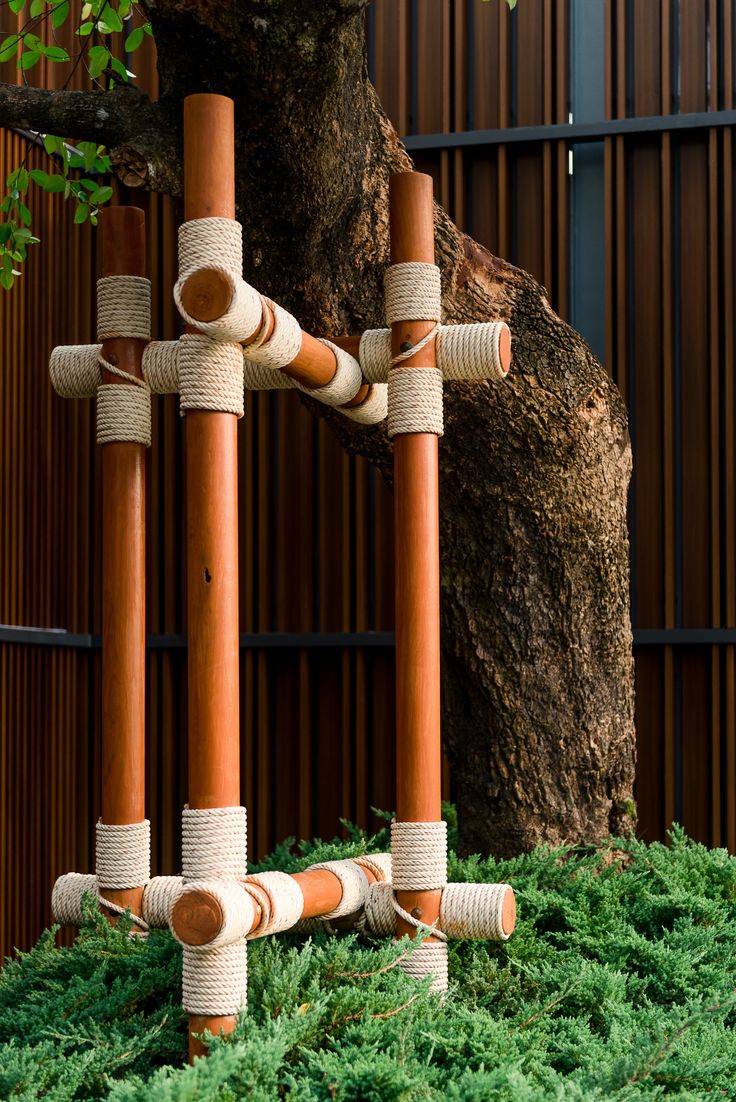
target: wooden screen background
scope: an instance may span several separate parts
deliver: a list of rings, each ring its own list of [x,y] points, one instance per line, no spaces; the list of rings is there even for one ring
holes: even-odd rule
[[[675,817],[699,840],[736,849],[736,739],[734,645],[736,639],[734,393],[734,180],[731,130],[716,125],[686,132],[655,131],[604,138],[606,362],[630,406],[636,472],[632,492],[632,607],[637,640],[638,794],[642,833],[660,838]],[[333,835],[340,815],[371,826],[371,806],[393,808],[393,681],[391,640],[367,647],[362,632],[393,630],[391,494],[367,464],[344,455],[324,426],[306,413],[294,395],[250,395],[240,430],[241,631],[303,633],[277,648],[255,640],[241,652],[243,796],[249,807],[251,856],[262,853],[285,836]],[[42,238],[13,293],[0,295],[0,623],[100,633],[99,465],[90,405],[54,397],[46,375],[53,344],[92,341],[96,243],[88,227],[74,228],[57,197],[34,194],[34,226]],[[98,813],[99,651],[86,646],[35,645],[0,642],[0,950],[29,946],[50,918],[48,900],[56,874],[92,868],[92,825]],[[416,135],[565,123],[568,117],[570,11],[565,0],[521,0],[513,17],[499,0],[378,0],[368,18],[369,68],[399,133]],[[186,774],[186,672],[183,546],[182,425],[173,399],[154,399],[154,440],[148,470],[148,631],[159,645],[148,650],[148,808],[154,824],[154,872],[178,869],[178,824]],[[565,317],[570,309],[570,183],[566,143],[543,140],[416,152],[417,167],[434,174],[437,195],[461,226],[492,250],[531,271],[547,287],[554,306]],[[605,118],[734,108],[734,21],[730,0],[605,0]],[[171,303],[178,211],[168,199],[122,194],[146,209],[155,337],[170,338],[178,333]],[[45,155],[22,135],[0,131],[0,175],[27,158],[28,167],[45,167]],[[138,82],[155,92],[155,64],[149,46],[137,62]],[[65,77],[42,66],[30,74],[45,84]],[[18,79],[6,64],[0,79]]]

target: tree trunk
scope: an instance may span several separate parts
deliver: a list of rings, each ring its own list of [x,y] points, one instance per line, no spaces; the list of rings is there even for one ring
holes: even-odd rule
[[[455,778],[462,850],[511,855],[541,842],[586,841],[633,826],[633,669],[628,604],[628,545],[625,515],[631,456],[625,408],[616,389],[581,337],[556,316],[533,278],[492,255],[460,232],[439,207],[436,213],[437,261],[441,268],[446,323],[505,319],[514,335],[512,372],[506,384],[446,384],[445,435],[440,445],[444,741]],[[244,229],[245,278],[293,311],[307,329],[327,336],[384,325],[382,279],[388,259],[387,188],[389,174],[411,166],[366,77],[361,0],[230,0],[213,6],[201,0],[148,0],[159,53],[162,117],[176,117],[182,96],[206,90],[231,95],[236,101],[237,202]],[[178,175],[172,168],[170,121],[162,130],[164,172],[156,161],[151,117],[138,144],[129,124],[114,155],[123,177],[176,191]],[[311,409],[328,418],[343,447],[368,457],[390,479],[392,450],[384,432],[360,427],[304,398]]]

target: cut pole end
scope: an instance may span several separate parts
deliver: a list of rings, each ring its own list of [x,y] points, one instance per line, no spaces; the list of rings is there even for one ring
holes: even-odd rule
[[[177,938],[186,945],[199,946],[211,943],[221,931],[224,923],[224,914],[219,900],[209,892],[195,889],[188,891],[184,891],[173,907],[171,917],[171,927]]]
[[[508,326],[504,322],[499,333],[499,339],[498,348],[499,360],[502,372],[505,376],[509,372],[511,364],[511,334]]]
[[[502,911],[502,919],[501,923],[503,932],[505,936],[510,936],[513,932],[515,928],[517,914],[515,892],[509,887],[506,892],[503,900]]]
[[[183,284],[181,291],[182,304],[188,315],[198,321],[209,322],[217,320],[223,316],[231,305],[234,290],[232,281],[226,272],[210,268],[202,268],[192,273]]]

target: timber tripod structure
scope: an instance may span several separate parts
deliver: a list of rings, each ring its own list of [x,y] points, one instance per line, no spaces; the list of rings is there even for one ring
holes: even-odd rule
[[[261,295],[242,279],[241,226],[235,221],[233,101],[215,95],[197,95],[184,101],[185,221],[179,233],[179,278],[173,294],[187,329],[177,342],[150,341],[150,285],[144,277],[144,216],[135,208],[112,208],[103,221],[102,276],[98,283],[98,345],[55,348],[49,370],[56,392],[67,397],[97,397],[97,441],[102,447],[103,660],[102,671],[102,798],[94,874],[67,873],[55,883],[52,903],[57,922],[79,925],[83,893],[94,892],[109,917],[129,911],[136,928],[168,927],[183,947],[183,1004],[190,1017],[190,1056],[202,1052],[201,1033],[230,1032],[247,1001],[247,941],[300,926],[309,930],[317,920],[416,940],[400,964],[413,977],[431,976],[431,990],[446,989],[448,937],[507,939],[515,926],[515,897],[508,884],[448,884],[446,826],[441,819],[438,460],[444,378],[502,380],[510,366],[510,333],[503,322],[441,327],[440,274],[434,263],[432,178],[407,171],[390,180],[391,264],[385,276],[387,328],[334,342],[306,334],[287,311]],[[236,430],[244,405],[244,389],[296,387],[368,425],[387,421],[393,442],[396,552],[397,816],[391,827],[391,853],[321,863],[293,876],[278,872],[246,874],[246,809],[239,804],[239,676]],[[151,442],[151,393],[179,392],[186,451],[188,678],[188,804],[182,813],[182,875],[150,878],[150,827],[144,808],[145,568],[145,449]]]

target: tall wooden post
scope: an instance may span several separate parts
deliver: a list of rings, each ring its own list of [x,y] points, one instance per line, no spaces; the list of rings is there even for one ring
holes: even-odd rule
[[[230,413],[188,410],[186,417],[187,599],[188,621],[188,705],[189,807],[197,810],[240,805],[239,746],[239,633],[238,618],[237,417]],[[234,104],[226,97],[205,94],[189,96],[184,102],[184,211],[186,220],[209,217],[234,218]],[[190,1057],[204,1051],[191,1035],[206,1030],[229,1033],[234,1027],[236,1018],[191,1015],[190,1019]]]
[[[128,441],[102,444],[102,769],[101,822],[118,825],[142,822],[145,816],[145,445]],[[143,210],[131,207],[111,207],[102,220],[102,276],[145,276],[145,223]],[[140,339],[117,338],[104,341],[102,352],[106,362],[142,379],[141,361],[146,342]],[[105,888],[105,898],[140,915],[143,887],[119,889]],[[103,382],[125,386],[134,385],[112,373],[103,371]]]
[[[441,819],[439,564],[438,470],[438,438],[432,433],[410,433],[394,436],[394,484],[396,585],[397,796],[398,821],[433,822]],[[389,187],[391,263],[418,262],[434,264],[434,228],[432,178],[412,171],[392,176]],[[438,920],[442,891],[397,891],[398,903],[426,926]],[[433,321],[400,322],[392,324],[392,355],[414,345],[433,328]],[[402,362],[400,369],[436,367],[434,339],[414,356]],[[414,936],[417,930],[399,918],[398,933]]]

